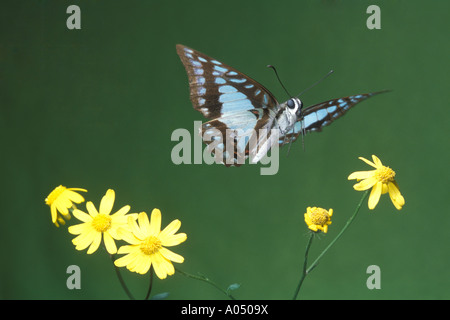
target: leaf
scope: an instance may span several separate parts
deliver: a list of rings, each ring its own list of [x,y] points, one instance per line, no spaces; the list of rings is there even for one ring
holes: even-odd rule
[[[227,293],[228,295],[229,293],[229,291],[235,290],[240,288],[241,284],[236,283],[232,283],[234,284],[229,285],[226,291]]]
[[[152,296],[150,300],[162,300],[166,299],[169,295],[171,293],[167,292],[162,292],[164,293],[155,294],[157,295]]]

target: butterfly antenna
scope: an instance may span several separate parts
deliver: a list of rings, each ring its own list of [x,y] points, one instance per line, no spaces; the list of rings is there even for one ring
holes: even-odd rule
[[[283,84],[277,72],[276,68],[272,65],[267,65],[267,67],[273,69],[275,73],[278,80],[285,91],[289,97],[292,97],[287,90]]]
[[[328,73],[315,83],[306,89],[304,90],[295,97],[298,97],[305,92],[309,90],[321,82],[335,71],[331,70]]]

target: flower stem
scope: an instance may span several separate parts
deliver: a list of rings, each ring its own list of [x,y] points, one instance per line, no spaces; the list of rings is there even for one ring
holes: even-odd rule
[[[114,264],[115,256],[116,255],[110,254],[110,257],[115,269],[116,274],[122,287],[129,298],[131,300],[135,300],[135,299],[129,290],[125,283],[125,282],[122,277],[119,268]],[[150,289],[151,291],[151,288]]]
[[[348,220],[340,232],[322,252],[311,265],[308,269],[304,270],[302,277],[295,294],[293,299],[296,299],[304,279],[306,276],[308,274],[317,266],[320,260],[325,254],[336,242],[342,235],[350,225],[352,223],[356,216],[359,211],[362,204],[368,195],[370,191],[371,190],[366,190],[368,191],[365,191],[361,199],[357,205],[353,214]],[[307,247],[307,250],[305,256],[305,264],[306,266],[306,261],[307,255],[311,241],[311,237]]]
[[[153,281],[153,277],[154,271],[153,273],[153,268],[150,268],[150,281],[148,291],[144,299],[144,300],[148,300],[150,296],[150,294],[152,290]]]
[[[185,272],[177,268],[175,268],[177,272],[181,273],[182,274],[187,277],[194,279],[203,281],[208,283],[216,288],[227,296],[232,300],[236,300],[231,294],[222,288],[214,282],[205,276],[203,275],[193,275]]]
[[[306,249],[302,275],[296,290],[294,295],[293,299],[294,301],[297,297],[300,289],[307,274],[307,261],[309,250],[311,246],[315,233],[311,231],[310,236]]]

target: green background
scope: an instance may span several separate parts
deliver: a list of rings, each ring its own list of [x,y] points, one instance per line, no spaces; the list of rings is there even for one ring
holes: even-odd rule
[[[309,205],[335,209],[330,232],[315,239],[310,255],[313,260],[343,227],[362,195],[346,177],[352,172],[371,168],[356,158],[374,154],[393,169],[407,205],[399,212],[384,194],[375,210],[369,212],[366,201],[354,223],[305,281],[299,297],[305,299],[450,299],[449,209],[445,200],[449,194],[449,112],[448,97],[450,45],[448,39],[449,1],[108,1],[102,0],[56,1],[2,1],[0,37],[1,225],[0,298],[9,299],[126,299],[107,255],[102,249],[91,255],[75,250],[66,226],[57,228],[50,221],[50,210],[43,200],[58,185],[87,188],[86,198],[97,206],[108,188],[116,190],[115,211],[128,203],[134,212],[162,209],[163,227],[176,218],[182,221],[180,232],[188,233],[188,241],[171,249],[186,258],[180,269],[193,274],[203,273],[224,288],[235,282],[242,285],[234,294],[238,299],[291,299],[299,279],[308,232],[302,216]],[[187,76],[174,48],[177,43],[185,44],[230,65],[267,86],[281,102],[288,99],[267,63],[276,66],[287,89],[295,94],[308,87],[332,68],[336,73],[301,97],[306,106],[333,98],[385,89],[393,91],[363,102],[328,128],[305,137],[305,152],[297,141],[287,157],[287,148],[281,149],[279,173],[261,177],[259,164],[230,169],[220,165],[173,165],[171,133],[179,127],[193,131],[193,121],[205,119],[190,104]],[[227,297],[213,287],[177,273],[167,279],[154,281],[153,293],[170,292],[169,299],[221,299]],[[136,298],[142,298],[147,290],[148,276],[122,272]],[[81,8],[81,30],[66,29],[66,8],[73,3]],[[66,267],[77,264],[81,269],[81,290],[66,289]],[[373,3],[381,7],[381,30],[368,30],[366,8]],[[381,267],[381,290],[368,290],[366,268],[372,264]],[[78,223],[74,218],[67,225]]]

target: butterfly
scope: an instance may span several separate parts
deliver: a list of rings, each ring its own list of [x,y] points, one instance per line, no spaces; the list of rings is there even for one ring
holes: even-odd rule
[[[216,156],[216,162],[231,166],[240,166],[250,155],[252,163],[256,163],[264,157],[271,148],[276,145],[280,147],[297,139],[299,135],[321,130],[343,115],[356,104],[368,98],[385,91],[361,94],[330,100],[305,108],[300,98],[294,97],[280,104],[271,92],[258,82],[229,66],[200,52],[183,45],[177,44],[176,50],[187,72],[190,88],[190,97],[194,108],[203,114],[209,121],[202,124],[199,134],[208,146],[208,150]]]

